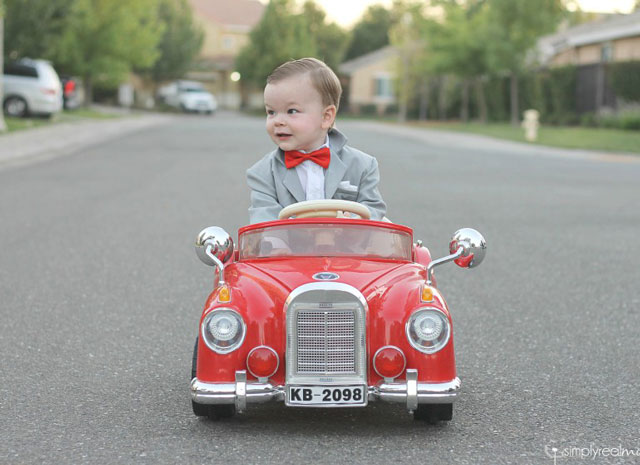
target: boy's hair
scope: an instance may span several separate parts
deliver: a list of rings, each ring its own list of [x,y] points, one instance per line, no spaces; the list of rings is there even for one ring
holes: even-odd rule
[[[327,106],[334,105],[338,110],[340,98],[342,93],[342,88],[339,80],[335,73],[323,62],[315,58],[301,58],[303,59],[291,60],[277,67],[267,78],[267,84],[277,82],[289,77],[300,74],[309,74],[312,84],[321,96],[323,105]]]

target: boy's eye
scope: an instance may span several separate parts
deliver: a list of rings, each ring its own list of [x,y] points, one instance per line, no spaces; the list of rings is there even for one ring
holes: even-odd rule
[[[266,110],[267,115],[273,115],[275,112],[272,110]]]
[[[298,113],[300,112],[296,109],[289,109],[288,112],[289,114],[293,114]]]

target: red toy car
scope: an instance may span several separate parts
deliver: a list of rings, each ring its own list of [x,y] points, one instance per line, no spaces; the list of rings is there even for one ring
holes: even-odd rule
[[[436,287],[432,271],[435,266],[451,261],[468,268],[478,266],[485,256],[486,242],[474,229],[462,229],[455,233],[450,243],[450,255],[435,261],[419,240],[414,244],[411,228],[387,222],[368,220],[368,210],[358,203],[335,200],[302,202],[283,209],[279,220],[246,226],[238,231],[238,250],[234,250],[232,238],[219,227],[205,228],[197,238],[196,251],[204,262],[217,268],[213,289],[204,307],[193,357],[191,391],[193,410],[196,415],[219,419],[244,411],[249,404],[282,400],[289,407],[364,407],[371,401],[381,400],[403,404],[418,419],[434,422],[452,420],[452,406],[461,385],[456,373],[451,316],[446,303]],[[360,219],[349,218],[346,212],[358,213]]]

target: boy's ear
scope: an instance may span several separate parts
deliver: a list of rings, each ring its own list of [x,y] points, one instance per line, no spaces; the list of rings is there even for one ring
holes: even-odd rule
[[[337,110],[335,105],[329,105],[323,110],[322,127],[324,129],[329,129],[332,127],[336,117]]]

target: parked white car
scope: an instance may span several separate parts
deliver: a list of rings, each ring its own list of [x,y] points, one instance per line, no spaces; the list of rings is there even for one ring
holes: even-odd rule
[[[63,93],[60,79],[53,67],[48,61],[37,59],[29,59],[25,58],[15,62],[9,62],[4,64],[3,87],[4,96],[3,107],[5,113],[10,116],[19,117],[34,115],[50,116],[61,111],[63,107]]]
[[[181,109],[186,112],[195,112],[211,114],[217,110],[218,105],[214,96],[204,88],[200,82],[180,80],[165,86],[159,90],[160,97],[164,99],[165,103],[171,106]]]

